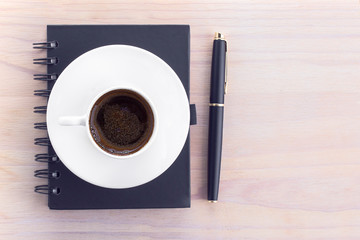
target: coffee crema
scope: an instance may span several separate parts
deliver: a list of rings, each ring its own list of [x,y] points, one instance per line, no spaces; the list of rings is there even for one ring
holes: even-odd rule
[[[147,144],[153,132],[154,124],[154,117],[153,112],[148,102],[139,94],[133,91],[125,89],[117,89],[109,92],[100,97],[93,106],[90,113],[89,124],[91,135],[98,146],[108,153],[122,156],[129,155],[138,151]]]

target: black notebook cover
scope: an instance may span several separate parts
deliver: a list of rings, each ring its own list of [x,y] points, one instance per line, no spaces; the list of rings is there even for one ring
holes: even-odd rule
[[[49,189],[48,204],[50,209],[109,209],[132,208],[173,208],[190,207],[190,165],[189,134],[180,154],[170,168],[157,178],[140,186],[126,189],[109,189],[93,185],[79,178],[66,168],[62,161],[48,162],[48,173],[59,172],[60,178],[52,177],[50,173],[48,183]],[[47,69],[48,74],[59,74],[75,59],[82,54],[90,50],[101,46],[115,44],[124,44],[139,47],[149,51],[161,58],[176,72],[183,84],[189,99],[189,66],[190,30],[188,25],[48,25],[47,30],[47,41],[54,41],[58,44],[56,48],[47,50],[47,57],[56,57],[58,60],[57,64],[49,65]],[[49,155],[56,154],[50,144],[48,148]],[[48,90],[52,89],[55,81],[48,81]],[[59,189],[55,193],[51,189]]]

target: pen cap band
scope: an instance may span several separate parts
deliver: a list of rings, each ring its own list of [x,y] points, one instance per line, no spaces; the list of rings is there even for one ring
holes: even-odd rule
[[[212,65],[211,70],[211,82],[210,99],[210,103],[224,103],[224,95],[225,73],[225,69],[226,47],[226,42],[223,40],[214,40],[213,47]]]

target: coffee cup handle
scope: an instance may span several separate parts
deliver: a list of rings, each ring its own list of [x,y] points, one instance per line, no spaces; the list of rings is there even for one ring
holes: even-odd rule
[[[64,117],[60,117],[58,123],[62,126],[85,126],[86,124],[86,116],[62,116]]]

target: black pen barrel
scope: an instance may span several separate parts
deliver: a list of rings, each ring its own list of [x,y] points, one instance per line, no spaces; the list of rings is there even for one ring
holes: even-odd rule
[[[217,201],[218,197],[220,176],[221,160],[222,149],[223,127],[224,104],[225,84],[225,74],[226,68],[225,64],[226,60],[226,42],[223,38],[217,40],[217,36],[223,36],[219,33],[216,37],[213,43],[213,50],[211,72],[210,100],[209,119],[208,151],[208,200],[213,202]]]
[[[221,161],[222,147],[223,125],[223,119],[224,107],[210,106],[209,113],[209,134],[208,157],[208,201],[217,201],[219,188],[220,175]]]

